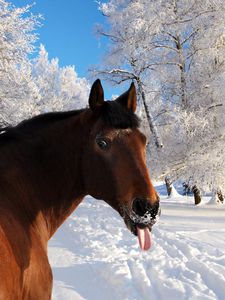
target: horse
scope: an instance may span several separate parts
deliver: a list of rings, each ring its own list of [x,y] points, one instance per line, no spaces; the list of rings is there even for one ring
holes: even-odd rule
[[[0,286],[0,299],[4,300],[51,299],[53,277],[47,254],[47,244],[57,229],[76,208],[88,194],[97,199],[102,199],[118,212],[131,232],[138,237],[141,250],[148,250],[151,245],[151,230],[159,213],[159,198],[152,184],[146,164],[146,137],[140,130],[140,121],[135,113],[137,100],[135,85],[132,83],[128,90],[113,101],[104,101],[104,91],[98,78],[91,87],[89,98],[89,108],[64,112],[56,112],[46,113],[21,122],[16,126],[4,130],[0,136]]]

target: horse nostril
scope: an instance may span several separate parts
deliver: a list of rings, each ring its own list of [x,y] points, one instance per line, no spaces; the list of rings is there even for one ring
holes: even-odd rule
[[[159,206],[159,202],[157,202],[152,205],[147,200],[140,198],[135,198],[132,205],[132,210],[138,215],[142,217],[143,216],[147,213],[149,213],[153,219],[154,218],[155,218],[159,212],[160,210]]]
[[[136,214],[140,216],[144,216],[144,215],[149,209],[150,208],[148,203],[147,200],[139,198],[135,198],[132,205],[132,209]]]

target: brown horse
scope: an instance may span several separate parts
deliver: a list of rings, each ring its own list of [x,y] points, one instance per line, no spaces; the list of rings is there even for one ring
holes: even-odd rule
[[[98,199],[103,199],[122,216],[127,226],[134,234],[138,236],[141,248],[147,250],[151,245],[150,232],[159,210],[159,199],[150,179],[145,161],[145,155],[146,137],[138,130],[139,120],[134,113],[136,108],[136,92],[133,83],[128,91],[114,101],[104,101],[103,91],[100,80],[96,80],[91,89],[89,101],[90,108],[85,110],[45,114],[25,121],[15,127],[9,128],[0,135],[0,274],[0,300],[30,299],[43,300],[51,298],[52,282],[52,274],[47,255],[47,243],[57,229],[79,204],[85,195],[89,194]]]

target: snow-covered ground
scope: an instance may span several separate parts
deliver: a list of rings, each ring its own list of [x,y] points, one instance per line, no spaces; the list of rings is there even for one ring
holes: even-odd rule
[[[216,299],[225,300],[225,205],[219,206],[208,205],[205,203],[197,207],[193,206],[193,198],[180,196],[168,199],[162,195],[161,200],[162,213],[158,223],[154,227],[152,236],[153,246],[149,252],[141,252],[137,239],[128,231],[119,215],[103,202],[87,197],[84,201],[57,232],[49,244],[49,256],[54,276],[54,283],[53,300],[79,300],[83,299],[92,300],[167,300],[183,299],[192,300]],[[159,186],[159,191],[164,194],[163,187]]]

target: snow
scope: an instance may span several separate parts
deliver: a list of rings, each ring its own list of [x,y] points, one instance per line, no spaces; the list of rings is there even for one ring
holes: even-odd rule
[[[137,238],[128,231],[119,215],[104,202],[87,197],[83,202],[58,231],[49,243],[49,256],[54,278],[53,300],[62,300],[133,300],[188,299],[195,300],[214,299],[223,300],[225,293],[225,206],[207,205],[208,198],[204,198],[204,203],[196,208],[192,197],[181,196],[177,192],[176,197],[171,198],[161,195],[161,202],[162,213],[158,222],[154,227],[152,237],[153,245],[150,251],[142,252],[139,247]],[[164,187],[158,186],[159,191],[164,195]]]

